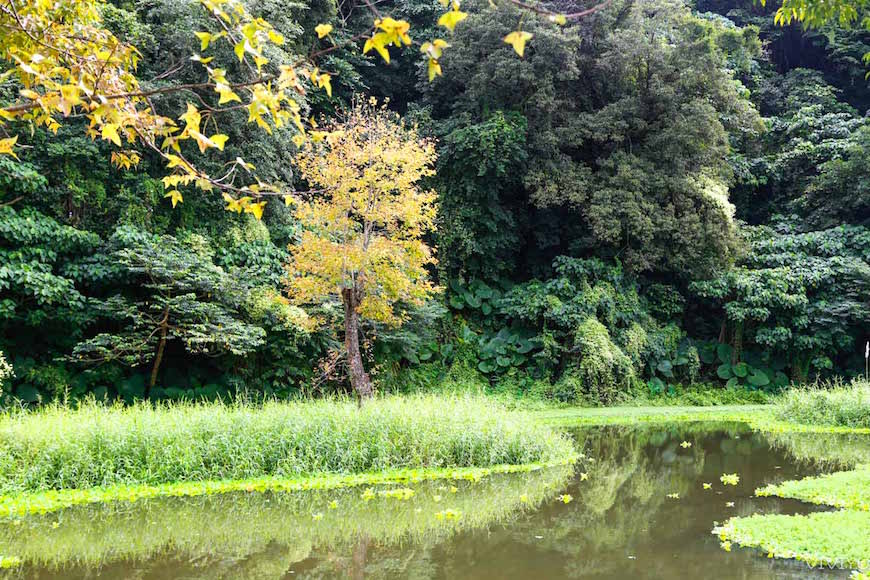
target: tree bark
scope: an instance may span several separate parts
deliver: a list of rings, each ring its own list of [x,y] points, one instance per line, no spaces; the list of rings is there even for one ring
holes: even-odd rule
[[[357,394],[361,404],[373,396],[373,388],[371,380],[364,367],[359,344],[359,314],[357,309],[360,301],[359,292],[353,288],[344,288],[342,292],[342,298],[345,308],[345,346],[349,377],[352,387]]]
[[[144,394],[144,398],[148,399],[152,390],[156,384],[159,368],[161,364],[167,339],[169,314],[169,309],[168,305],[164,311],[163,318],[160,323],[160,338],[155,358],[150,377],[149,383]]]

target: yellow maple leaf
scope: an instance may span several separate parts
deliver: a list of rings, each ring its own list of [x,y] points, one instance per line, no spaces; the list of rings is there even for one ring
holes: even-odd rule
[[[514,31],[504,37],[504,42],[511,45],[519,56],[523,57],[526,42],[532,38],[533,34],[523,31]]]
[[[173,208],[175,208],[178,203],[183,202],[183,198],[181,193],[177,190],[171,190],[164,195],[165,198],[170,198]]]
[[[251,213],[258,221],[261,220],[266,203],[265,200],[261,202],[253,203],[248,204],[245,208],[245,213]]]
[[[18,158],[13,149],[13,148],[17,141],[18,137],[17,135],[10,138],[0,139],[0,154],[10,155],[17,159]]]
[[[232,101],[236,101],[241,102],[241,98],[227,85],[219,83],[215,87],[215,91],[219,93],[220,97],[218,104],[224,104]]]
[[[237,213],[241,213],[243,209],[240,202],[228,194],[224,192],[223,198],[228,204],[225,209],[228,211],[232,211]]]
[[[441,15],[437,22],[438,25],[443,26],[453,32],[456,25],[460,22],[467,18],[468,14],[455,8],[454,9]]]
[[[209,138],[219,150],[223,151],[225,143],[228,139],[228,136],[224,134],[215,134]]]
[[[324,73],[318,76],[318,86],[325,89],[329,97],[333,96],[332,95],[331,78],[328,73]]]
[[[213,38],[212,34],[208,32],[194,32],[195,36],[200,39],[201,43],[201,51],[205,51],[208,48],[209,44]]]
[[[113,124],[104,124],[101,129],[101,136],[103,139],[112,141],[116,145],[120,147],[121,143],[120,137],[117,130],[117,125]]]
[[[376,50],[386,63],[390,64],[390,56],[388,51],[385,47],[385,35],[381,32],[366,40],[363,50],[364,54],[369,52],[373,48]]]
[[[315,26],[315,31],[317,35],[321,39],[329,34],[333,30],[333,26],[330,24],[326,24],[322,23]]]
[[[441,76],[442,72],[440,64],[436,59],[430,58],[428,62],[428,78],[430,82],[437,76]]]

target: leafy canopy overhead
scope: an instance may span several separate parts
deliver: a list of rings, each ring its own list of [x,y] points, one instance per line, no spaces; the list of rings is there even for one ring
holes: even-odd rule
[[[153,86],[141,83],[135,71],[142,54],[134,46],[113,34],[103,22],[102,5],[98,0],[6,0],[0,4],[0,58],[10,64],[0,80],[12,80],[18,87],[13,102],[0,109],[0,121],[22,121],[57,132],[63,118],[82,115],[87,119],[87,135],[114,144],[113,163],[128,169],[142,161],[141,146],[162,159],[170,173],[162,179],[173,208],[183,200],[183,187],[222,192],[229,211],[248,212],[260,219],[267,195],[289,196],[296,193],[280,183],[269,183],[258,178],[253,163],[239,157],[227,161],[220,176],[198,167],[190,155],[194,144],[201,154],[213,149],[223,151],[229,137],[219,129],[219,114],[242,108],[248,113],[248,121],[269,132],[288,125],[296,128],[294,143],[300,147],[307,138],[303,97],[310,87],[322,88],[331,97],[333,75],[315,65],[318,57],[365,38],[363,53],[374,50],[389,64],[389,46],[411,46],[410,23],[382,15],[374,5],[367,3],[374,17],[370,32],[336,43],[331,24],[321,23],[313,28],[324,48],[294,59],[273,59],[273,48],[285,44],[285,37],[265,19],[251,14],[241,0],[198,0],[209,19],[208,29],[194,32],[199,42],[199,52],[188,57],[201,65],[206,80],[183,84]],[[152,105],[151,96],[181,92],[195,96],[178,117],[163,115]],[[441,73],[440,56],[449,43],[438,37],[421,44],[430,80]],[[439,0],[446,10],[437,22],[451,33],[469,14],[460,10],[460,0]],[[561,24],[595,11],[597,7],[566,16],[532,6],[526,7]],[[516,30],[504,38],[521,57],[530,34]],[[0,154],[14,155],[19,134],[0,139]],[[238,62],[221,62],[221,46],[230,48]],[[520,0],[506,0],[522,7]]]

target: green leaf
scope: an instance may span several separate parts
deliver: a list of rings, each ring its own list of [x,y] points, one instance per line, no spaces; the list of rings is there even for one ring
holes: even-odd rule
[[[722,379],[729,379],[733,377],[732,371],[732,367],[730,363],[724,363],[717,368],[717,376]]]
[[[39,401],[40,397],[39,391],[31,384],[25,383],[18,386],[15,391],[15,396],[22,401],[29,403],[35,403]]]
[[[452,295],[449,300],[450,305],[455,309],[460,310],[464,309],[465,302],[460,295]]]
[[[491,361],[481,361],[478,365],[478,369],[482,372],[487,374],[492,372],[495,368]]]
[[[673,366],[670,360],[661,360],[657,366],[657,370],[663,375],[668,378],[673,378]]]
[[[749,373],[749,366],[745,362],[741,362],[735,365],[734,365],[732,369],[735,376],[741,378],[745,378]]]
[[[747,377],[747,381],[752,385],[756,387],[763,387],[770,384],[770,379],[767,374],[757,368]]]
[[[480,298],[474,295],[469,292],[464,292],[462,295],[463,298],[468,305],[473,308],[480,308],[482,303]]]
[[[510,357],[504,356],[500,356],[496,358],[496,360],[497,364],[502,367],[507,367],[511,366],[512,359]]]
[[[718,360],[722,363],[730,363],[732,359],[733,349],[730,345],[722,343],[717,345],[716,349]]]
[[[726,389],[734,389],[738,387],[739,387],[740,382],[738,378],[736,377],[732,377],[727,381],[725,385]]]

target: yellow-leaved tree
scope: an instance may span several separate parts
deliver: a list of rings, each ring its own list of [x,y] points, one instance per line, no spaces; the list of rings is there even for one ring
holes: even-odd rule
[[[290,300],[297,304],[315,304],[338,296],[344,305],[345,356],[351,385],[362,401],[373,394],[372,382],[363,364],[360,349],[360,320],[365,319],[398,326],[404,321],[396,305],[420,305],[437,290],[429,279],[427,267],[436,263],[433,253],[422,238],[434,225],[436,194],[420,187],[419,180],[432,174],[435,152],[432,142],[420,138],[414,129],[406,127],[396,115],[371,102],[367,104],[357,103],[342,122],[314,138],[303,148],[297,159],[298,174],[314,189],[323,190],[316,197],[296,201],[296,214],[304,227],[300,242],[292,247],[286,285]]]

